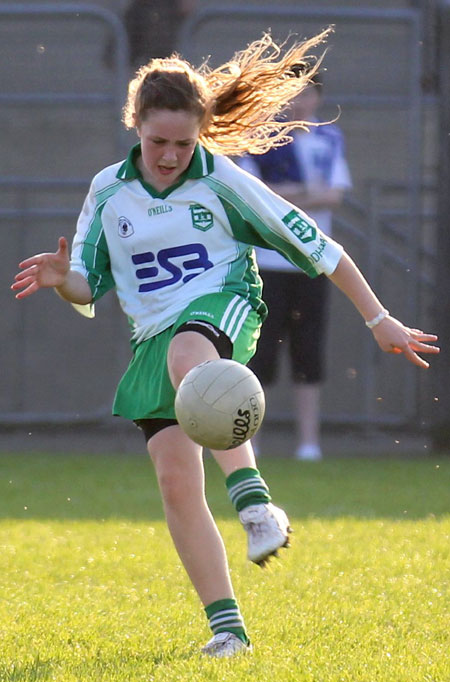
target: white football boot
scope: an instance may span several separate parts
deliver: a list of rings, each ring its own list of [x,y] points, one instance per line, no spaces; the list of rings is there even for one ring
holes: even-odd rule
[[[202,653],[215,658],[225,658],[251,651],[251,645],[245,643],[233,633],[229,632],[222,632],[213,636],[211,640],[201,649]]]
[[[239,512],[239,518],[245,529],[248,535],[248,559],[253,562],[263,567],[271,556],[277,556],[280,548],[285,547],[289,547],[289,535],[292,531],[288,518],[284,511],[270,503],[265,504],[251,505]]]

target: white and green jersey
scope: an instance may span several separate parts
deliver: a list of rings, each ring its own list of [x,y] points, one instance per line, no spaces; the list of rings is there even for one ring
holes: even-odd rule
[[[248,301],[263,317],[266,309],[261,298],[262,285],[255,262],[253,245],[275,249],[314,278],[319,273],[332,274],[340,259],[343,248],[321,232],[306,214],[274,193],[261,182],[225,157],[213,156],[198,144],[190,165],[177,184],[160,193],[144,182],[136,164],[141,145],[135,145],[125,161],[108,167],[95,176],[79,218],[73,245],[71,268],[85,276],[91,288],[93,302],[114,286],[122,308],[131,323],[134,342],[140,343],[172,325],[187,305],[200,296],[221,291],[233,292]]]

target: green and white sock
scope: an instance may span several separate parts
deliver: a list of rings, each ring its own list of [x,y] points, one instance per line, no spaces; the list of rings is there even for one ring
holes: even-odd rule
[[[243,619],[237,603],[235,599],[228,598],[216,601],[205,607],[205,611],[208,618],[210,627],[214,635],[223,632],[229,632],[233,633],[245,643],[249,643]]]
[[[237,470],[228,476],[226,480],[226,485],[230,499],[235,508],[238,512],[251,505],[269,503],[271,500],[268,487],[257,469],[248,467]]]

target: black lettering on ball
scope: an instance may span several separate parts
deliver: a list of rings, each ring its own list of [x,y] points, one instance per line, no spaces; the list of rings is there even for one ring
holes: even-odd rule
[[[249,410],[245,410],[239,409],[237,412],[237,417],[233,421],[233,440],[230,447],[236,447],[244,442],[248,433],[250,426],[251,415]]]

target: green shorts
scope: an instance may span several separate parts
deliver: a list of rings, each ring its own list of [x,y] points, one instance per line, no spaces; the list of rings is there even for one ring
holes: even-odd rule
[[[243,364],[247,363],[255,353],[261,325],[261,318],[245,299],[230,292],[219,292],[201,297],[195,300],[186,308],[173,325],[162,332],[138,345],[131,361],[117,388],[113,406],[113,414],[132,420],[145,419],[175,419],[174,404],[175,393],[169,377],[167,365],[167,355],[170,342],[176,331],[181,325],[190,320],[199,320],[208,322],[222,331],[232,342],[232,359]]]

